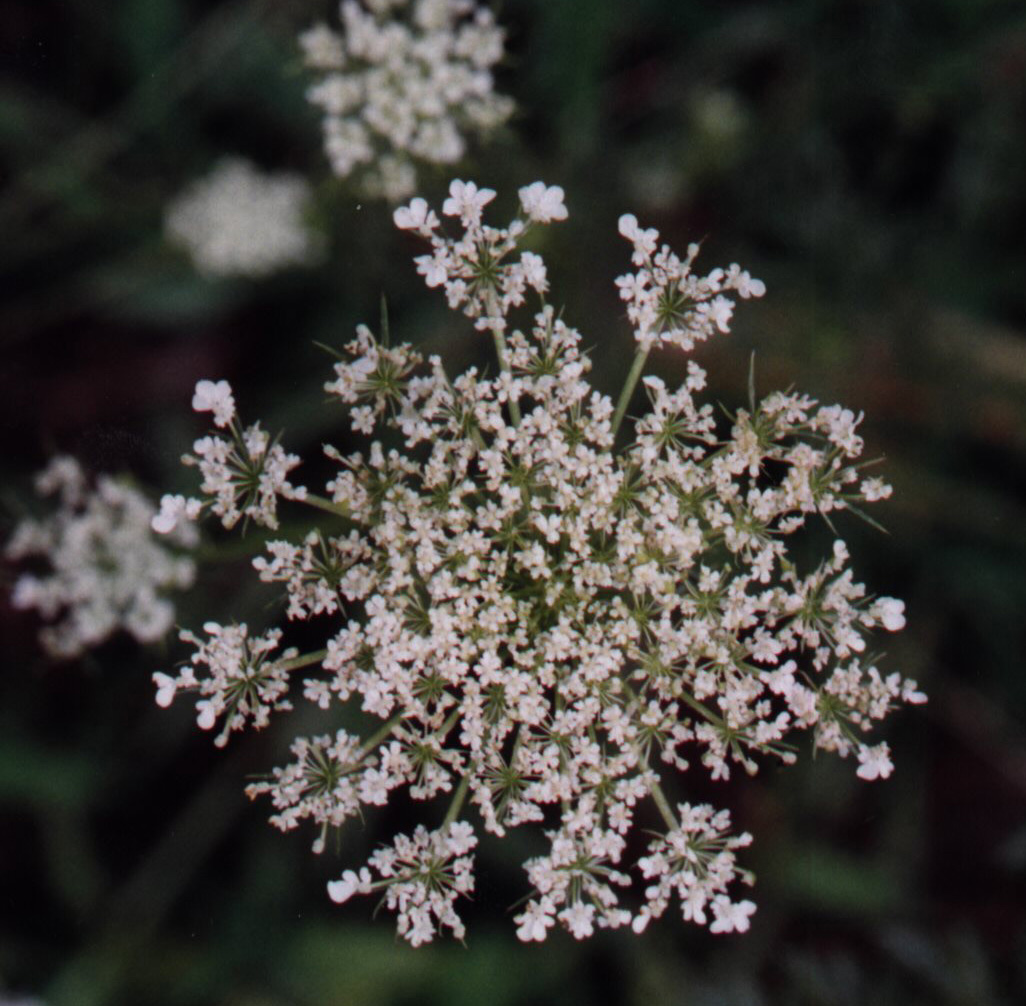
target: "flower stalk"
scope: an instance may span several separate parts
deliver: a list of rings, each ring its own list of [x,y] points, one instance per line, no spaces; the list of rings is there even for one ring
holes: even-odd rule
[[[617,402],[611,425],[611,435],[615,440],[626,413],[627,408],[643,372],[650,350],[650,346],[639,344],[635,352],[631,368],[626,378]]]

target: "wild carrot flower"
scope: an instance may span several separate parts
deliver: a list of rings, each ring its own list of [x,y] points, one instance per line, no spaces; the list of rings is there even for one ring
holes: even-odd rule
[[[156,509],[144,495],[127,483],[104,474],[92,485],[77,460],[68,456],[57,456],[36,478],[36,488],[41,497],[57,496],[57,509],[47,517],[20,521],[4,549],[8,560],[42,563],[39,571],[22,573],[15,582],[11,601],[15,608],[36,610],[44,619],[56,623],[42,629],[39,637],[45,649],[56,658],[75,658],[123,628],[142,643],[160,639],[173,624],[174,606],[166,594],[192,586],[195,568],[186,550],[195,544],[196,530],[187,526],[161,541],[150,528]]]
[[[187,457],[204,471],[203,499],[167,503],[166,514],[209,506],[229,525],[243,512],[272,526],[278,496],[307,502],[323,517],[297,541],[273,541],[254,563],[262,581],[281,585],[289,618],[321,625],[324,649],[257,663],[221,625],[207,630],[232,650],[225,658],[194,636],[197,654],[180,677],[155,676],[162,705],[183,689],[197,692],[201,727],[259,725],[298,695],[323,710],[330,730],[293,742],[293,761],[248,791],[272,799],[275,825],[288,831],[309,819],[320,851],[328,830],[405,792],[413,802],[447,801],[445,812],[386,847],[327,886],[334,901],[379,891],[411,944],[427,942],[442,928],[463,935],[455,902],[473,888],[471,812],[492,835],[532,825],[546,837],[546,849],[524,864],[531,893],[514,921],[521,940],[542,940],[556,924],[578,938],[629,924],[638,932],[676,901],[683,919],[723,933],[747,931],[755,905],[736,890],[753,879],[737,862],[752,837],[733,833],[729,812],[679,799],[694,762],[717,780],[770,759],[794,762],[793,734],[808,729],[815,747],[855,757],[861,779],[886,778],[892,768],[886,743],[868,744],[864,737],[896,704],[925,700],[912,681],[878,671],[867,644],[873,631],[904,626],[903,602],[870,594],[854,577],[843,540],[809,568],[789,548],[808,519],[859,508],[890,493],[883,482],[861,478],[859,415],[796,392],[773,393],[721,419],[701,396],[707,376],[693,359],[679,388],[641,373],[651,350],[685,351],[729,328],[736,300],[762,297],[765,286],[736,265],[696,273],[697,246],[681,258],[628,214],[619,229],[631,246],[634,271],[617,279],[636,341],[635,357],[616,403],[591,385],[580,334],[549,304],[546,263],[519,245],[530,228],[567,218],[563,190],[538,182],[520,190],[520,213],[503,229],[483,222],[495,192],[456,180],[439,214],[419,198],[394,211],[396,225],[429,246],[415,262],[422,277],[494,341],[499,369],[449,376],[442,361],[360,327],[326,387],[369,443],[352,454],[325,447],[338,468],[323,497],[293,489],[283,480],[295,459],[280,455],[262,492],[265,456],[247,447],[227,384],[202,382],[194,402],[232,435]],[[663,822],[637,863],[627,862],[630,835]],[[340,731],[331,716],[341,703],[359,708],[364,727]],[[626,416],[640,382],[649,403],[634,419]]]
[[[166,212],[165,229],[169,242],[184,248],[201,274],[216,277],[240,276],[260,278],[287,267],[307,264],[318,259],[323,243],[304,218],[311,196],[309,186],[301,176],[288,173],[264,174],[244,158],[222,158],[209,175],[194,182],[173,200]]]
[[[489,9],[470,0],[343,0],[340,6],[341,34],[320,23],[299,36],[306,64],[320,79],[308,91],[308,100],[322,110],[325,148],[336,176],[354,179],[363,195],[398,203],[416,190],[418,164],[454,164],[465,155],[467,134],[487,133],[505,121],[512,112],[512,100],[494,93],[492,69],[503,57],[503,34]]]
[[[301,462],[297,456],[288,454],[256,423],[244,428],[239,424],[231,388],[227,381],[200,380],[197,384],[192,403],[196,412],[212,412],[218,432],[199,439],[193,445],[193,454],[183,455],[182,464],[198,467],[203,479],[199,489],[208,496],[207,501],[168,494],[162,497],[159,512],[152,521],[153,531],[166,533],[181,525],[183,518],[187,521],[196,520],[206,506],[219,517],[225,528],[232,528],[242,518],[273,529],[277,527],[277,498],[304,499],[306,492],[305,487],[292,485],[286,476]]]

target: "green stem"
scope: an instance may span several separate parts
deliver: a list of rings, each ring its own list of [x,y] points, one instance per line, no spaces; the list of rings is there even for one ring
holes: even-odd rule
[[[508,362],[506,341],[502,330],[499,326],[493,325],[492,332],[500,369],[503,373],[511,374],[511,369]],[[489,289],[486,295],[488,314],[493,318],[499,318],[501,314],[497,296],[494,289]],[[520,425],[522,417],[518,402],[509,399],[509,412],[515,427]]]
[[[329,513],[352,520],[354,520],[350,509],[347,504],[341,503],[336,503],[323,497],[308,492],[305,497],[298,502],[304,502],[314,507]]]
[[[621,392],[612,421],[611,434],[615,438],[625,415],[627,407],[642,373],[650,348],[639,345],[634,358],[631,369]]]
[[[651,768],[647,756],[635,746],[635,751],[640,762],[651,771],[654,777],[650,791],[654,802],[668,828],[675,831],[680,827],[671,805],[661,787],[657,773]],[[631,702],[637,705],[639,700],[636,694],[627,682],[623,681],[624,692]]]
[[[281,662],[279,667],[284,670],[291,671],[323,661],[327,654],[327,649],[317,651],[295,657]]]
[[[688,705],[709,722],[716,726],[724,726],[724,720],[705,705],[690,695],[686,692],[682,691],[679,697]]]
[[[363,758],[367,754],[375,748],[388,737],[403,718],[404,714],[400,713],[391,718],[376,732],[361,745],[358,751],[358,760]]]
[[[478,449],[482,451],[486,449],[486,445],[483,436],[475,424],[470,431],[470,435]],[[457,394],[446,372],[443,364],[439,363],[439,370],[450,393],[452,394],[454,404],[457,400]]]
[[[443,741],[458,721],[462,713],[461,707],[458,704],[453,710],[437,732],[437,736]]]
[[[664,821],[671,830],[677,830],[679,826],[671,806],[660,785],[658,779],[652,782],[651,790],[651,794],[656,805]]]
[[[470,773],[468,772],[463,776],[451,802],[441,826],[440,830],[444,831],[454,822],[459,814],[466,797],[468,791],[470,779]]]

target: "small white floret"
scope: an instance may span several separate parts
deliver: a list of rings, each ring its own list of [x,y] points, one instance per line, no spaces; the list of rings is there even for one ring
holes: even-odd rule
[[[465,182],[457,179],[452,181],[449,189],[450,195],[443,204],[442,212],[449,216],[459,216],[464,226],[473,226],[479,224],[484,206],[496,197],[495,190],[485,188],[479,189],[475,182]]]
[[[756,911],[756,905],[748,899],[733,904],[726,896],[720,895],[712,901],[712,909],[715,917],[709,928],[711,933],[747,932],[750,927],[750,916]]]
[[[196,707],[198,712],[197,721],[197,725],[204,730],[209,730],[213,728],[216,722],[216,713],[212,703],[209,701],[205,700],[197,703]]]
[[[860,765],[856,773],[858,777],[866,781],[873,781],[879,778],[887,778],[893,773],[893,764],[889,756],[889,747],[885,742],[874,746],[860,745],[858,752],[858,758]]]
[[[531,220],[542,223],[567,219],[568,212],[564,202],[565,193],[561,186],[547,186],[544,182],[538,181],[528,186],[521,188],[518,193],[524,210]]]
[[[631,927],[633,932],[638,935],[644,932],[651,920],[651,914],[644,909],[632,918]]]
[[[408,230],[430,231],[438,226],[438,219],[434,212],[429,209],[427,203],[423,198],[417,197],[407,206],[401,206],[394,211],[393,218],[395,224],[399,229]]]
[[[328,882],[327,889],[330,899],[337,904],[342,904],[351,898],[356,892],[358,885],[357,875],[352,871],[345,871],[341,880]]]
[[[152,676],[152,680],[157,687],[156,700],[157,705],[162,708],[166,708],[170,706],[176,693],[177,688],[175,680],[169,676],[160,672],[155,672]]]
[[[202,507],[201,501],[193,499],[187,499],[181,495],[165,494],[161,499],[159,512],[151,519],[151,529],[158,534],[169,534],[176,528],[183,517],[188,520],[194,520],[198,517]]]
[[[905,627],[906,621],[904,613],[905,605],[903,601],[889,597],[881,597],[875,605],[875,612],[884,628],[892,632],[899,631]]]
[[[214,421],[217,426],[222,427],[229,425],[235,414],[235,404],[230,383],[224,379],[216,382],[209,380],[201,380],[197,382],[192,402],[193,411],[201,412],[210,411],[214,413]]]
[[[555,924],[555,920],[544,905],[531,901],[521,915],[513,920],[520,923],[517,932],[518,938],[525,943],[533,941],[542,942],[546,939],[547,929]]]

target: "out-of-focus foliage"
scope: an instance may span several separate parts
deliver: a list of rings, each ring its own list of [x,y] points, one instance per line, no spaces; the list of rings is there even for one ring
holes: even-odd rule
[[[856,523],[843,529],[869,587],[907,599],[909,622],[886,659],[920,681],[932,700],[889,728],[897,773],[870,787],[828,758],[718,788],[739,826],[752,831],[759,909],[750,935],[715,939],[668,918],[639,939],[617,932],[582,946],[560,936],[539,949],[517,946],[507,912],[521,881],[485,842],[468,943],[413,951],[395,944],[389,925],[362,925],[362,906],[332,907],[323,890],[339,859],[272,831],[241,793],[246,776],[275,763],[296,723],[215,752],[182,711],[158,712],[149,677],[181,654],[140,649],[124,638],[77,662],[50,666],[35,644],[36,623],[0,602],[0,994],[34,994],[51,1005],[258,1006],[499,1003],[1003,1004],[1026,1001],[1026,380],[1026,13],[1018,0],[559,0],[507,0],[497,11],[510,36],[499,87],[518,101],[518,117],[459,171],[506,194],[538,178],[565,187],[571,219],[544,237],[551,276],[593,351],[596,384],[615,391],[632,345],[611,280],[627,263],[615,219],[630,210],[677,246],[705,237],[710,260],[741,261],[768,282],[768,297],[740,318],[734,335],[697,351],[724,403],[742,401],[751,350],[762,389],[790,384],[866,412],[865,435],[897,491],[881,509],[889,537]],[[340,415],[321,401],[331,362],[313,343],[339,344],[387,298],[396,336],[473,359],[478,349],[424,293],[385,206],[359,202],[329,175],[295,42],[296,31],[331,12],[329,1],[18,0],[6,7],[0,78],[0,410],[3,535],[31,501],[29,474],[57,450],[77,455],[92,471],[128,471],[168,492],[189,484],[177,458],[197,432],[187,405],[197,377],[228,377],[247,406],[309,457],[324,436],[342,437]],[[161,236],[166,202],[225,155],[244,155],[267,170],[299,171],[311,181],[328,250],[320,264],[260,281],[203,279]],[[279,616],[228,544],[178,614],[188,626],[216,613],[265,625]],[[349,860],[376,842],[373,824],[346,833]],[[423,194],[436,202],[449,177],[439,172]]]

